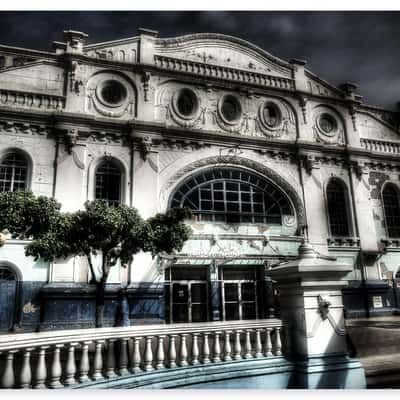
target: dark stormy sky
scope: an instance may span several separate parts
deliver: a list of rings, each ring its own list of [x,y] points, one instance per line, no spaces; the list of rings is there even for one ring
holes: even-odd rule
[[[18,12],[2,11],[0,15],[0,44],[38,49],[49,50],[53,41],[62,39],[62,30],[67,29],[81,30],[89,34],[89,42],[92,43],[134,36],[139,26],[158,30],[160,38],[198,32],[216,32],[240,37],[257,45],[276,56],[285,59],[298,58],[307,60],[309,69],[324,79],[334,84],[349,81],[357,82],[359,87],[358,91],[367,103],[393,109],[400,98],[400,11],[385,12],[381,11],[369,12],[274,12],[270,11],[202,12],[171,12],[115,11],[89,12],[77,11],[61,12],[57,11],[47,12]]]

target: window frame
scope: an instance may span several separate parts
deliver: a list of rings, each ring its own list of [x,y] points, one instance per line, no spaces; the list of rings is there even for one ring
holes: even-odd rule
[[[397,202],[397,206],[399,210],[400,211],[400,193],[399,189],[395,183],[391,181],[387,181],[382,185],[381,194],[381,200],[383,212],[384,219],[384,223],[385,231],[387,238],[400,238],[400,232],[400,228],[396,228],[399,230],[399,234],[398,236],[394,235],[394,236],[390,234],[390,229],[388,225],[388,219],[387,212],[385,204],[384,196],[384,192],[387,187],[392,187],[394,191],[396,194]],[[397,218],[399,218],[400,220],[400,212]]]
[[[113,157],[102,157],[97,163],[94,169],[93,174],[92,180],[93,188],[93,200],[101,200],[106,201],[109,205],[113,205],[117,206],[125,203],[125,169],[122,163],[117,159]],[[97,178],[99,171],[105,163],[112,163],[119,171],[120,175],[119,199],[118,204],[113,200],[101,198],[97,198],[96,191],[97,193]],[[116,204],[111,204],[114,203]]]
[[[284,226],[284,215],[291,215],[297,220],[295,208],[290,198],[284,190],[277,184],[270,179],[255,172],[250,170],[229,166],[222,166],[216,169],[204,169],[192,174],[176,186],[170,197],[169,204],[169,208],[178,207],[184,207],[184,204],[191,194],[198,190],[198,206],[192,205],[198,209],[192,208],[193,215],[199,216],[197,222],[220,223],[264,224]],[[228,210],[228,203],[235,200],[228,200],[227,196],[230,192],[238,195],[238,211]],[[203,209],[202,204],[206,199],[201,198],[201,194],[202,190],[209,191],[211,198],[211,206],[210,210]],[[279,210],[279,215],[269,215],[264,208],[269,198],[272,201],[270,209],[278,204]],[[227,183],[233,183],[237,185],[238,189],[234,191],[227,189]],[[224,210],[215,210],[215,203],[222,203],[224,206]],[[243,204],[250,204],[251,212],[243,212]],[[254,206],[259,204],[263,204],[263,210],[259,212],[255,210]],[[215,199],[216,192],[222,192],[222,200]],[[268,218],[274,218],[280,216],[280,222],[271,222]],[[248,202],[242,199],[242,195],[247,193],[250,197]],[[241,185],[245,185],[249,186],[249,191],[241,191]],[[239,216],[237,221],[228,220],[232,215]],[[256,201],[254,197],[262,195],[262,199],[261,203]],[[221,183],[221,189],[214,189],[214,185]],[[203,215],[210,215],[210,219],[204,218]],[[240,178],[232,177],[235,172]],[[273,190],[272,195],[268,191],[271,187]],[[241,179],[245,175],[248,180]],[[224,173],[230,174],[224,177]],[[193,187],[189,185],[194,182]],[[221,218],[216,218],[216,216],[221,216]],[[220,177],[216,177],[219,173]]]
[[[0,168],[2,168],[4,160],[11,156],[15,156],[16,155],[22,158],[25,162],[25,167],[26,173],[25,171],[24,189],[18,191],[26,191],[30,190],[31,185],[32,167],[32,161],[29,155],[24,151],[20,149],[8,149],[0,154]],[[0,180],[0,192],[13,192],[16,190],[2,190],[4,180]],[[11,167],[13,168],[11,186],[15,181],[15,164]]]
[[[349,197],[349,193],[348,188],[346,184],[341,178],[337,177],[331,177],[326,184],[324,192],[325,196],[326,213],[327,217],[329,237],[342,238],[352,237],[354,234],[353,214],[351,210]],[[329,205],[328,190],[329,186],[333,181],[337,182],[341,187],[343,191],[344,202],[344,206],[345,214],[347,222],[347,235],[342,235],[332,233],[332,219],[331,214],[329,209]]]

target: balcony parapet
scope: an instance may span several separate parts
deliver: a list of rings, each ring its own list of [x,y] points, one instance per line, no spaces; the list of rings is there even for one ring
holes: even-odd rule
[[[344,247],[348,248],[348,247],[352,248],[356,248],[360,247],[360,238],[358,237],[329,237],[328,236],[327,241],[329,247]]]
[[[399,154],[400,152],[400,141],[396,142],[392,141],[387,141],[372,139],[360,138],[361,147],[373,152],[379,152],[391,154]]]
[[[65,98],[61,96],[29,92],[10,90],[0,89],[0,105],[5,106],[23,108],[36,110],[51,111],[60,110],[65,108]]]
[[[161,68],[179,72],[194,74],[214,78],[246,83],[287,90],[294,90],[294,80],[287,78],[269,75],[243,70],[204,63],[173,58],[159,55],[154,55],[155,65]]]
[[[391,238],[387,239],[381,239],[381,242],[384,248],[387,249],[395,249],[400,250],[400,238]]]
[[[260,359],[265,357],[282,356],[281,335],[282,322],[277,319],[162,325],[146,325],[130,327],[69,330],[0,336],[0,350],[3,366],[0,381],[0,388],[58,388],[74,386],[81,383],[128,375],[133,375],[166,368],[170,369],[205,364],[216,364],[238,360]]]

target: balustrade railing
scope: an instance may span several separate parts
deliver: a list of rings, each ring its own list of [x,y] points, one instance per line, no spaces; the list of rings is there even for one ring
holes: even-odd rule
[[[361,146],[368,150],[376,152],[391,153],[396,154],[400,153],[400,142],[396,142],[392,141],[391,142],[387,141],[371,139],[361,138],[360,140]]]
[[[0,388],[58,388],[67,387],[91,380],[95,381],[120,376],[143,374],[156,370],[179,368],[214,363],[234,362],[236,360],[278,356],[282,355],[281,337],[281,321],[276,319],[164,325],[149,325],[119,328],[105,328],[6,335],[0,336]]]
[[[155,63],[158,67],[175,71],[191,73],[204,76],[254,84],[288,90],[294,90],[294,83],[293,79],[265,74],[221,66],[186,60],[178,59],[170,57],[155,55]]]
[[[51,111],[63,109],[65,106],[65,98],[61,96],[44,94],[36,93],[31,93],[19,91],[0,89],[0,105],[27,108],[34,109]]]

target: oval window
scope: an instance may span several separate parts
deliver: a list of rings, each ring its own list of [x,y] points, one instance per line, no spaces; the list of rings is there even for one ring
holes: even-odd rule
[[[279,125],[281,121],[281,113],[279,109],[275,104],[271,103],[266,103],[264,106],[262,114],[263,119],[266,125],[271,128],[275,127]]]
[[[106,103],[113,106],[117,106],[124,102],[127,97],[127,90],[123,84],[116,80],[106,80],[102,85],[100,91],[100,98]]]
[[[323,133],[327,134],[328,135],[332,135],[337,129],[337,123],[336,121],[331,115],[327,114],[322,114],[319,118],[319,126]]]
[[[185,117],[189,117],[196,113],[196,112],[198,108],[198,102],[196,94],[192,91],[188,89],[184,89],[179,92],[179,93],[176,104],[177,108],[177,110],[181,115]]]
[[[234,122],[240,119],[241,115],[241,107],[240,103],[237,98],[231,95],[227,95],[229,96],[225,96],[222,102],[221,111],[223,117],[226,121],[230,122]]]

